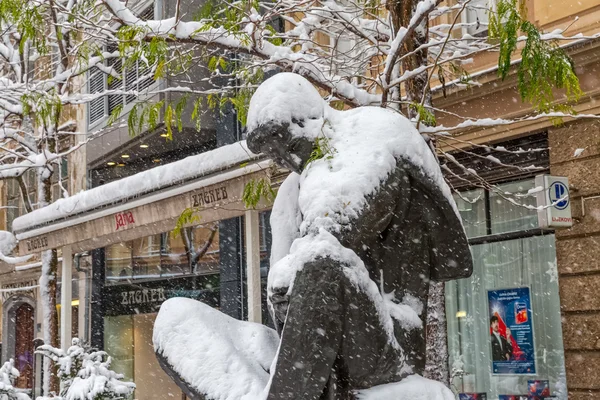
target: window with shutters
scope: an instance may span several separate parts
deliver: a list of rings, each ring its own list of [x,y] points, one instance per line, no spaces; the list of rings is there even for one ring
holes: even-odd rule
[[[488,30],[489,14],[490,10],[495,10],[496,0],[471,0],[467,7],[463,17],[465,22],[470,24],[466,29],[466,33],[476,37],[482,37],[487,35]]]
[[[135,92],[142,94],[146,91],[155,83],[151,68],[140,60],[134,65],[123,70],[123,59],[110,59],[105,62],[106,67],[112,67],[124,79],[116,79],[110,78],[96,67],[90,70],[88,81],[88,94],[102,93],[106,91]],[[88,122],[89,126],[93,126],[112,114],[114,110],[121,106],[125,106],[135,102],[138,96],[131,94],[116,93],[99,97],[89,102],[88,107]],[[139,15],[140,19],[145,20],[153,19],[155,10],[153,3],[142,11]],[[112,52],[117,50],[116,44],[107,46],[107,51]]]

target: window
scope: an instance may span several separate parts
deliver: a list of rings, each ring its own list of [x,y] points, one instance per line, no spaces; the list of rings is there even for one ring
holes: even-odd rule
[[[7,230],[11,231],[13,221],[20,216],[26,214],[26,210],[19,185],[16,179],[10,179],[6,181],[7,187]],[[24,173],[23,178],[24,183],[28,190],[29,202],[33,207],[37,201],[37,191],[34,189],[37,187],[35,170],[31,169]]]
[[[466,32],[473,36],[480,37],[487,36],[489,16],[488,17],[489,10],[493,10],[495,5],[495,0],[471,0],[464,13],[464,22],[474,24],[474,25],[466,27]]]
[[[67,157],[63,157],[60,161],[58,167],[61,171],[55,171],[52,176],[52,196],[53,202],[57,200],[64,197],[64,191],[69,191],[68,182],[69,182],[68,177],[68,162]]]
[[[488,192],[482,189],[469,190],[454,195],[468,238],[472,238],[538,228],[537,210],[527,207],[536,205],[536,196],[527,192],[534,187],[534,178],[519,181],[499,184],[497,192]],[[514,199],[519,205],[515,204],[508,199]]]
[[[149,88],[155,83],[151,69],[142,61],[137,61],[135,65],[123,71],[123,59],[110,59],[105,62],[106,66],[114,68],[123,78],[122,80],[110,78],[98,68],[94,68],[90,70],[88,81],[88,93],[92,94],[97,93],[101,93],[107,90],[119,90],[143,92]],[[116,109],[121,106],[125,106],[132,103],[137,99],[135,95],[114,94],[100,97],[89,102],[88,109],[88,122],[90,126],[102,120],[108,116]],[[152,4],[141,12],[139,16],[142,20],[154,19],[154,5]],[[117,45],[108,45],[106,51],[113,52],[117,50]]]
[[[119,283],[126,282],[132,279],[149,279],[164,278],[192,274],[207,274],[219,272],[219,235],[218,224],[209,224],[183,229],[178,237],[169,232],[163,233],[109,246],[106,249],[106,281],[112,283]]]

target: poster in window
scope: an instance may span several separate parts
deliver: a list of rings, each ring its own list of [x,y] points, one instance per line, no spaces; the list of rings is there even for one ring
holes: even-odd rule
[[[536,374],[535,353],[533,334],[533,316],[531,308],[530,287],[493,290],[488,291],[490,353],[492,362],[492,374]]]
[[[546,399],[550,397],[550,387],[549,380],[529,380],[528,385],[529,399],[535,400],[542,399]]]
[[[459,400],[487,400],[487,393],[459,393]]]

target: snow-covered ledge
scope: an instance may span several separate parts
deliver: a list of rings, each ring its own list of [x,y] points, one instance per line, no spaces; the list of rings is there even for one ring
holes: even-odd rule
[[[244,185],[250,180],[270,176],[273,165],[271,161],[249,151],[244,141],[242,141],[172,163],[154,168],[77,194],[16,219],[13,224],[19,244],[19,254],[31,254],[47,249],[71,245],[74,253],[173,229],[176,220],[185,208],[193,208],[199,211],[201,222],[205,223],[244,214],[244,208],[241,201]]]

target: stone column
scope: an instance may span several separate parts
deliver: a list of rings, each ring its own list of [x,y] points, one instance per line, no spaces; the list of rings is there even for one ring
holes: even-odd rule
[[[550,159],[552,175],[568,177],[571,188],[572,215],[575,219],[574,226],[567,230],[556,231],[556,247],[563,329],[566,374],[570,400],[589,399],[600,399],[600,148],[600,122],[584,121],[549,130]],[[579,156],[575,156],[576,149],[585,149]]]

